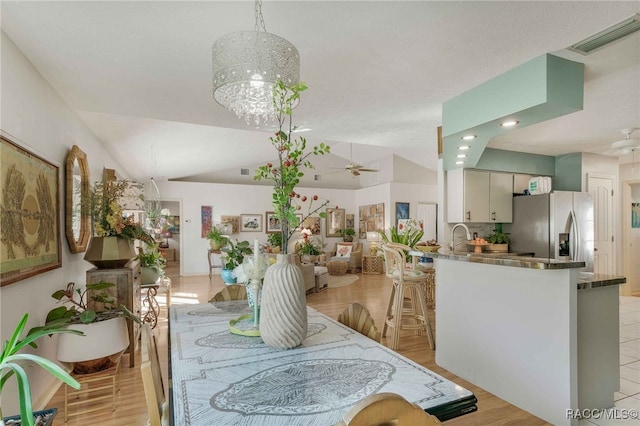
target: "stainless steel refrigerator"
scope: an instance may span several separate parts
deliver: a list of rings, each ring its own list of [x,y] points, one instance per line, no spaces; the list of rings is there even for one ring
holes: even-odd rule
[[[510,247],[513,252],[535,252],[535,257],[557,259],[584,261],[586,265],[583,271],[593,272],[594,234],[594,208],[591,194],[582,192],[556,191],[546,194],[513,197],[513,223],[505,229],[510,233]]]

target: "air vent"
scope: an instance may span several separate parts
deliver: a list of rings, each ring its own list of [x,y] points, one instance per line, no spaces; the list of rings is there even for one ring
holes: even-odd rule
[[[241,168],[240,173],[241,171],[241,175],[246,176],[248,176],[250,171],[248,168]]]
[[[315,174],[314,177],[314,181],[320,181],[321,179],[321,175],[319,174]]]
[[[569,47],[568,49],[585,55],[590,53],[607,45],[608,44],[621,39],[640,30],[640,14],[637,14],[632,17],[600,32],[588,38]]]

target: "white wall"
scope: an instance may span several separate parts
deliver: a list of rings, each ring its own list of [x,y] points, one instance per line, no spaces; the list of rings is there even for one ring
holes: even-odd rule
[[[62,267],[0,288],[0,341],[6,340],[24,313],[30,314],[27,328],[43,324],[47,313],[56,304],[51,294],[71,281],[84,285],[86,270],[92,266],[83,260],[83,254],[70,254],[64,231],[64,167],[64,163],[68,150],[76,143],[87,155],[92,181],[100,178],[104,166],[121,172],[120,167],[88,128],[41,76],[7,36],[1,32],[1,129],[20,142],[23,147],[60,166],[60,231],[62,254]],[[35,409],[42,408],[58,382],[41,369],[36,367],[28,369]],[[10,415],[18,413],[17,393],[14,380],[10,379],[2,395],[3,414]],[[38,354],[51,359],[55,359],[56,338],[44,338],[39,343]]]

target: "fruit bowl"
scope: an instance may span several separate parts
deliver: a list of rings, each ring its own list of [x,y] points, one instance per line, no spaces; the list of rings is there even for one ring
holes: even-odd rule
[[[428,246],[420,245],[416,245],[415,248],[420,251],[425,252],[437,252],[438,250],[441,246],[439,245],[430,245],[432,246],[426,245]]]
[[[474,248],[473,249],[474,253],[482,253],[483,251],[483,247],[487,246],[490,244],[486,242],[480,242],[476,240],[474,241],[467,241],[467,245]]]

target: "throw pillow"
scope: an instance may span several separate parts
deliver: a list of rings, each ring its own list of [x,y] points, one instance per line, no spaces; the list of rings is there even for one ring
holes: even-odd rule
[[[336,257],[345,258],[349,258],[352,250],[352,245],[346,245],[338,244],[337,247],[336,253]]]

